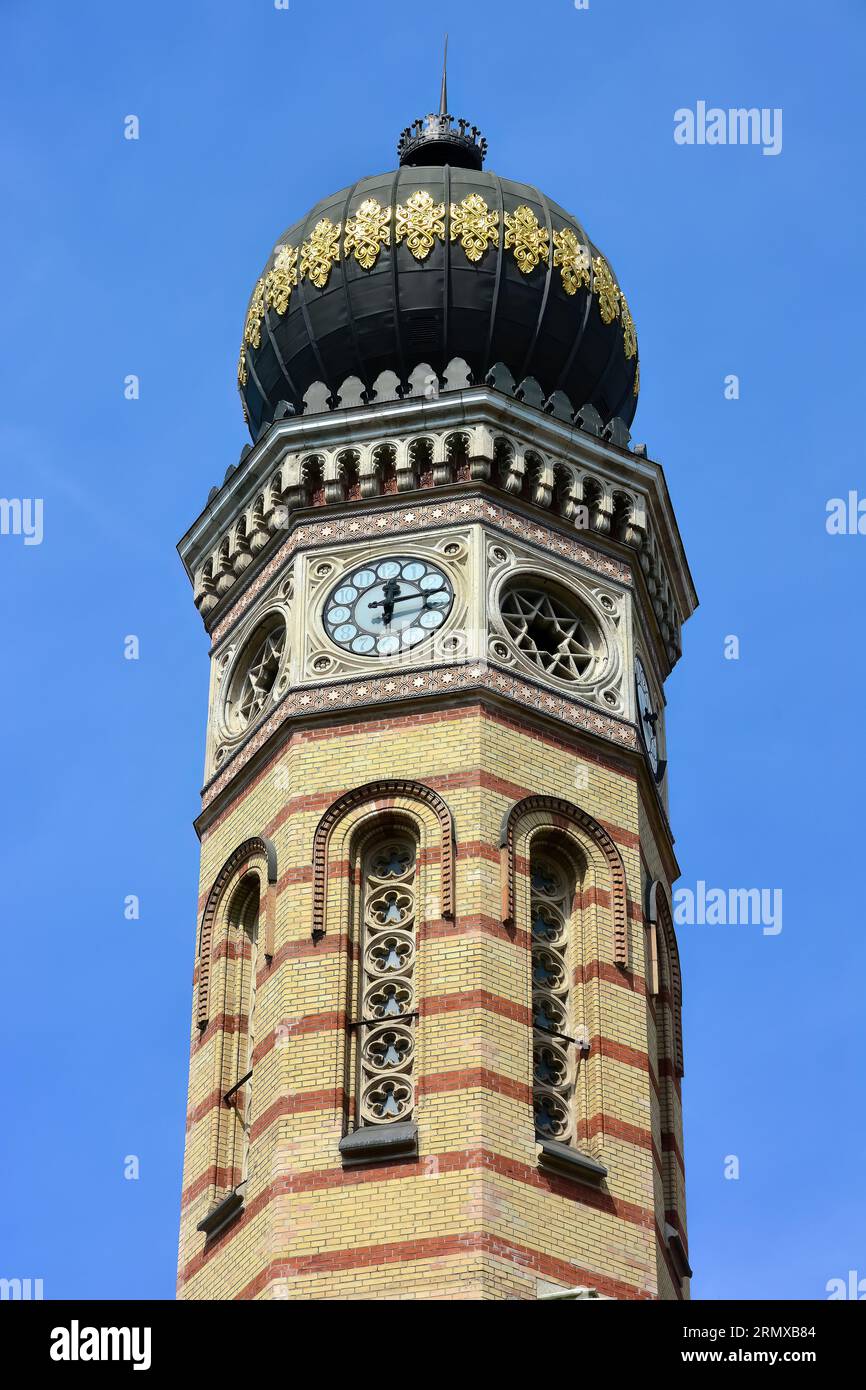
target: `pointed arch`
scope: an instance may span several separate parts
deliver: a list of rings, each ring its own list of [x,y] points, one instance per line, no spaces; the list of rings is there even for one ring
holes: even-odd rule
[[[538,815],[551,824],[561,823],[572,826],[589,836],[603,856],[609,868],[615,964],[623,968],[628,967],[628,913],[626,875],[621,855],[611,836],[590,814],[564,799],[541,795],[527,797],[513,805],[503,819],[500,842],[503,923],[511,929],[515,922],[516,868],[514,849],[515,833],[520,822],[527,816]]]

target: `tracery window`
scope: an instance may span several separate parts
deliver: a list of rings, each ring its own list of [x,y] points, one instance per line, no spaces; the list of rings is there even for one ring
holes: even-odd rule
[[[662,1171],[666,1213],[676,1213],[679,1207],[680,1187],[677,1154],[670,1140],[675,1140],[678,1132],[675,1073],[674,1005],[671,961],[666,933],[659,922],[657,930],[658,966],[658,991],[655,1000],[656,1040],[655,1070],[659,1089],[659,1108],[662,1137]]]
[[[225,1028],[222,1035],[223,1043],[220,1061],[220,1085],[223,1099],[220,1106],[218,1167],[225,1175],[225,1187],[238,1188],[247,1182],[250,1170],[250,1146],[253,1092],[253,1056],[256,1039],[256,978],[259,948],[259,884],[256,876],[248,875],[238,886],[228,906],[228,950],[225,963],[225,986],[223,1011],[226,1021],[231,1020],[234,1027]]]
[[[409,1119],[414,1108],[414,1067],[416,1008],[417,845],[410,833],[401,830],[378,839],[365,855],[362,868],[360,1016],[356,1032],[356,1127],[376,1126]]]
[[[267,620],[255,633],[245,648],[231,675],[225,706],[225,720],[230,733],[240,734],[256,721],[268,703],[283,661],[286,645],[286,628],[281,618]]]
[[[585,680],[597,662],[601,651],[601,640],[595,624],[574,595],[556,586],[517,582],[508,587],[503,594],[500,608],[502,621],[509,636],[522,656],[546,675],[565,681]]]
[[[570,1144],[575,1139],[574,1100],[576,1064],[576,1045],[573,1037],[569,955],[569,938],[575,887],[574,877],[546,848],[532,854],[530,875],[531,893],[533,1060],[533,1098],[536,1131],[540,1138]]]

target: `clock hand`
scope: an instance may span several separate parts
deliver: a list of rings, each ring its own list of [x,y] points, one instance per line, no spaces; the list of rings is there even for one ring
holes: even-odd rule
[[[394,599],[393,604],[409,601],[413,599],[423,599],[426,606],[427,598],[419,592],[414,594],[410,594]]]
[[[383,620],[386,626],[389,626],[393,610],[393,606],[401,592],[400,586],[395,578],[388,578],[383,587],[383,599],[369,604],[369,608],[383,608]]]
[[[424,603],[428,600],[419,591],[418,593],[407,594],[400,597],[396,597],[390,601],[390,607],[399,602],[403,602],[424,597]],[[387,601],[375,601],[367,605],[371,608],[375,608],[387,606]]]
[[[418,593],[414,593],[395,598],[388,605],[383,601],[374,601],[367,606],[371,609],[378,608],[384,609],[380,620],[385,627],[390,627],[395,603],[407,602],[413,600],[422,600],[419,608],[429,609],[429,601],[428,596]]]
[[[371,602],[368,606],[370,609],[383,608],[382,621],[387,627],[393,615],[394,606],[398,603],[422,599],[422,607],[429,607],[428,598],[420,593],[415,593],[397,597],[387,600]]]

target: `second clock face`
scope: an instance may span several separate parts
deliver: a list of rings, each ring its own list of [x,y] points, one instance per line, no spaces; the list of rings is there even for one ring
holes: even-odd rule
[[[659,717],[654,709],[648,679],[640,657],[635,657],[635,674],[638,714],[638,723],[649,763],[654,776],[658,780],[660,764],[656,726]]]
[[[323,615],[325,630],[335,645],[355,654],[390,658],[417,645],[442,627],[452,607],[454,594],[449,578],[437,566],[413,557],[394,556],[377,560],[351,571],[330,594],[325,604]]]

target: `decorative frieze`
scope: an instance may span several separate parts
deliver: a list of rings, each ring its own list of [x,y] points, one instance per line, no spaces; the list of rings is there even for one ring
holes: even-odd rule
[[[203,810],[212,804],[278,730],[294,719],[344,710],[350,712],[374,705],[403,703],[420,697],[472,692],[488,692],[519,704],[535,713],[559,720],[574,729],[594,734],[633,752],[639,747],[634,726],[624,720],[609,716],[579,701],[540,687],[510,671],[498,669],[493,663],[478,661],[420,669],[399,670],[363,678],[289,690],[263,722],[203,788]]]
[[[577,455],[573,429],[559,447],[551,441],[488,421],[428,429],[421,417],[418,433],[386,433],[389,406],[375,412],[381,431],[357,430],[357,442],[350,447],[330,441],[311,449],[302,422],[286,422],[278,451],[262,448],[263,458],[270,454],[275,461],[253,495],[208,555],[200,556],[194,571],[194,599],[206,623],[237,582],[250,560],[286,536],[297,510],[338,505],[346,510],[332,522],[334,538],[358,536],[480,515],[484,509],[477,499],[458,503],[443,500],[438,516],[429,512],[428,490],[482,481],[500,489],[504,494],[550,511],[590,541],[607,539],[635,551],[671,666],[681,653],[680,631],[687,602],[676,598],[649,503],[648,480],[620,481],[599,459],[597,465]],[[414,492],[413,506],[399,513],[370,514],[362,504],[352,517],[351,505]],[[605,573],[604,553],[583,544],[579,562]],[[502,524],[519,530],[525,524],[510,510]],[[307,448],[293,448],[293,434],[300,434]],[[558,532],[549,531],[549,544],[559,545]],[[225,622],[221,617],[213,631],[217,640]],[[244,592],[244,607],[254,590]],[[235,606],[232,621],[244,610]]]
[[[375,511],[344,514],[330,519],[326,516],[297,524],[288,536],[283,530],[284,545],[278,549],[212,631],[213,643],[218,645],[297,550],[317,545],[364,540],[371,537],[398,536],[427,528],[479,521],[486,522],[551,553],[573,562],[602,577],[630,586],[634,580],[628,565],[567,534],[535,522],[505,506],[500,507],[477,495],[439,500],[418,499],[409,507],[394,506]]]

